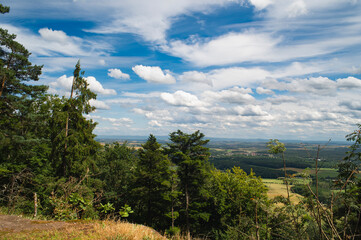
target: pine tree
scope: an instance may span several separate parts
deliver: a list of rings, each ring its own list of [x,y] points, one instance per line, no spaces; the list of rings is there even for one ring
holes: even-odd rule
[[[36,102],[42,98],[48,86],[40,85],[33,85],[26,83],[30,81],[38,81],[41,73],[41,66],[32,65],[29,59],[30,53],[19,43],[15,41],[16,35],[9,33],[6,29],[0,28],[0,122],[0,163],[20,161],[24,163],[31,149],[37,141],[37,133],[39,129],[35,118],[37,113]],[[9,11],[9,7],[6,7],[0,4],[0,12],[5,13]]]
[[[38,80],[41,73],[41,66],[32,65],[29,60],[30,54],[23,45],[15,41],[16,35],[9,33],[7,29],[0,28],[0,127],[0,182],[1,186],[5,186],[10,183],[10,186],[14,186],[16,180],[19,182],[26,179],[18,179],[22,176],[29,177],[34,171],[36,166],[39,162],[39,153],[36,148],[44,143],[42,127],[44,123],[42,117],[39,113],[40,109],[38,107],[44,96],[47,86],[41,85],[32,85],[29,82]],[[14,187],[7,188],[5,195],[9,196],[14,194]],[[3,13],[9,12],[9,8],[0,4],[0,12]]]

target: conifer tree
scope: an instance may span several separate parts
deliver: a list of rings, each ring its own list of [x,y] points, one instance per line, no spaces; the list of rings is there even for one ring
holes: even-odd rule
[[[45,141],[42,138],[42,127],[44,123],[40,118],[38,104],[42,99],[47,88],[45,85],[32,85],[31,82],[39,80],[41,72],[41,66],[32,65],[29,60],[30,54],[25,47],[16,41],[16,35],[9,33],[7,29],[0,28],[0,183],[2,187],[6,185],[15,186],[15,181],[22,182],[21,176],[30,176],[34,169],[34,162],[37,162],[39,152],[35,149]],[[5,195],[9,196],[14,194],[14,187],[7,187]],[[5,13],[9,12],[9,8],[0,4],[0,13]]]
[[[71,97],[67,99],[63,97],[60,101],[56,98],[53,98],[52,113],[50,122],[52,149],[51,158],[59,176],[81,176],[92,163],[95,154],[100,144],[95,141],[93,131],[96,125],[92,120],[87,120],[82,114],[88,114],[96,109],[90,105],[89,101],[96,98],[96,94],[89,89],[87,81],[82,75],[79,60],[75,68],[71,93]]]
[[[183,194],[182,202],[184,207],[181,210],[180,220],[183,221],[183,227],[186,231],[189,239],[192,224],[194,228],[199,228],[199,225],[202,220],[206,222],[209,218],[209,214],[203,210],[202,210],[205,204],[204,189],[205,184],[209,175],[209,164],[208,159],[210,154],[208,148],[204,146],[210,141],[208,140],[204,140],[204,134],[197,131],[191,134],[186,134],[179,130],[170,134],[170,140],[173,142],[168,144],[169,148],[169,155],[174,163],[177,165],[177,171],[180,181],[180,190]],[[196,229],[192,229],[193,233]]]
[[[161,228],[165,226],[166,222],[164,222],[165,216],[170,210],[170,203],[168,195],[171,191],[171,163],[167,156],[163,152],[161,146],[153,135],[150,135],[147,141],[138,152],[139,154],[139,161],[136,173],[135,174],[135,187],[134,191],[141,203],[139,211],[144,218],[146,225],[154,227]]]
[[[29,60],[30,54],[23,45],[15,41],[16,35],[9,33],[7,29],[0,28],[0,121],[0,155],[1,163],[9,161],[13,162],[18,160],[23,162],[37,139],[33,130],[38,128],[34,119],[37,110],[33,104],[42,97],[47,89],[47,86],[41,85],[32,85],[27,82],[32,81],[38,81],[41,73],[41,66],[32,65]],[[9,7],[6,7],[0,4],[0,12],[5,13],[9,11]]]

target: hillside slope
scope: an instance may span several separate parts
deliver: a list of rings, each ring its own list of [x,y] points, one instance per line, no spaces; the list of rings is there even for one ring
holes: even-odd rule
[[[72,221],[68,222],[56,221],[32,220],[18,216],[8,215],[0,215],[0,239],[58,239],[56,240],[65,239],[75,239],[79,240],[92,239],[101,239],[108,240],[112,239],[133,240],[143,239],[154,240],[163,240],[167,239],[153,229],[145,226],[123,222],[107,221]]]

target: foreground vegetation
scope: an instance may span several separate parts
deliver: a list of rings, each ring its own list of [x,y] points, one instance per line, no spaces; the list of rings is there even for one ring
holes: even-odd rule
[[[9,230],[0,231],[0,239],[6,239],[13,240],[17,239],[36,240],[41,240],[54,239],[58,240],[67,239],[90,240],[94,239],[105,240],[163,240],[167,238],[150,228],[142,225],[127,223],[129,222],[117,222],[108,220],[100,221],[91,221],[69,221],[65,223],[63,227],[53,229],[50,227],[44,227],[44,225],[51,225],[53,221],[32,221],[33,229],[22,231],[16,231],[16,232]],[[179,235],[178,239],[182,239]]]
[[[6,29],[0,29],[1,40],[0,63],[1,88],[0,93],[0,204],[9,213],[21,213],[39,215],[58,220],[98,220],[111,219],[149,226],[171,237],[180,234],[189,239],[193,236],[205,239],[289,239],[289,235],[296,239],[356,239],[360,237],[361,200],[360,196],[361,182],[357,174],[360,163],[361,127],[346,137],[353,143],[339,165],[337,180],[333,184],[337,191],[329,198],[321,199],[319,155],[322,149],[317,147],[317,155],[310,159],[315,164],[313,177],[306,174],[296,175],[287,169],[287,158],[285,145],[277,140],[271,140],[268,145],[268,155],[277,166],[277,172],[282,174],[286,195],[268,199],[266,184],[250,169],[248,173],[239,167],[220,170],[209,163],[210,151],[207,145],[209,141],[201,132],[185,133],[180,130],[169,134],[169,143],[163,147],[152,134],[138,151],[126,144],[113,143],[102,146],[96,141],[93,133],[96,123],[84,117],[95,109],[88,103],[97,96],[89,90],[79,62],[75,66],[70,98],[47,94],[47,86],[29,84],[29,81],[37,81],[41,73],[41,66],[33,66],[28,59],[30,54]],[[110,222],[94,222],[90,230],[70,229],[69,238],[76,238],[80,235],[98,234],[104,237],[113,231],[120,232],[121,224]],[[305,198],[297,202],[291,201],[291,188],[297,181]],[[57,230],[46,233],[30,233],[37,237],[57,237]],[[5,14],[10,9],[0,4],[0,11]],[[111,240],[124,237],[110,235]],[[301,184],[295,178],[306,178]],[[96,230],[104,228],[107,233]]]

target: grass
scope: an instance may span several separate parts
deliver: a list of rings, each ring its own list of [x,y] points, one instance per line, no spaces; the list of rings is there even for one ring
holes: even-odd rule
[[[268,191],[267,193],[268,197],[272,199],[278,196],[288,197],[287,196],[287,187],[283,180],[281,179],[263,179],[263,183],[268,187]],[[302,196],[298,194],[290,192],[290,200],[294,203],[299,203],[302,198]],[[289,191],[290,189],[292,185],[289,185]],[[299,179],[302,180],[304,179]]]
[[[334,168],[320,168],[319,172],[318,173],[318,177],[321,178],[337,178],[337,177],[339,173],[338,174],[338,169]],[[311,171],[312,176],[313,175],[315,174],[315,170],[313,168]]]
[[[36,230],[19,232],[1,231],[0,234],[0,239],[14,239],[39,240],[43,239],[64,240],[62,239],[87,240],[95,239],[104,240],[161,240],[168,239],[151,228],[141,225],[133,224],[125,222],[105,221],[95,221],[83,223],[81,222],[75,223],[63,229],[55,230],[48,230],[44,231],[40,230]]]

